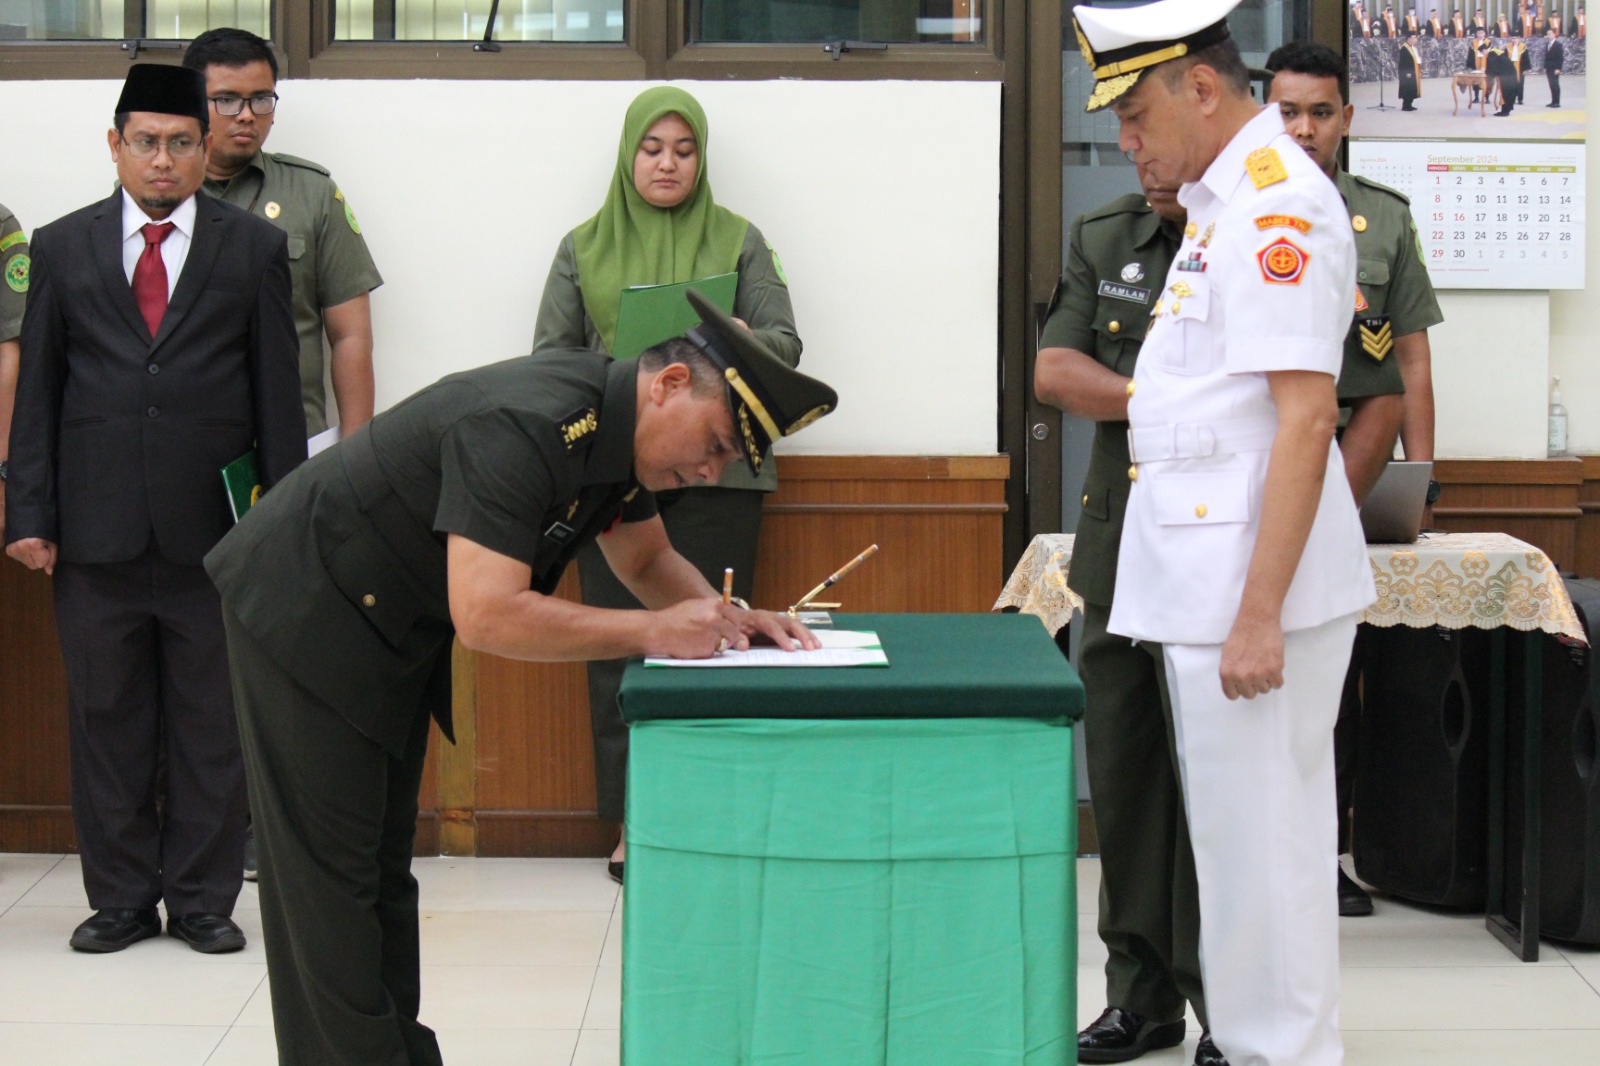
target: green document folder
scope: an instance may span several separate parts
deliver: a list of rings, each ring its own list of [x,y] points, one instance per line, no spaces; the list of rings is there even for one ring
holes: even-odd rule
[[[651,346],[685,333],[701,321],[684,294],[691,287],[731,315],[738,281],[738,273],[728,273],[680,283],[624,288],[621,294],[612,354],[616,359],[632,359]]]
[[[236,523],[241,519],[259,497],[261,489],[256,452],[251,450],[223,467],[221,473],[231,512]]]

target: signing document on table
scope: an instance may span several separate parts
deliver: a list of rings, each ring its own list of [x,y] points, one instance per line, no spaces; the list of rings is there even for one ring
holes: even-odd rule
[[[786,651],[773,647],[752,647],[746,650],[729,648],[710,658],[693,660],[664,657],[648,657],[644,660],[646,667],[830,667],[885,666],[889,664],[877,633],[869,631],[845,631],[817,630],[813,633],[821,643],[821,648],[810,650],[798,647],[793,651]]]

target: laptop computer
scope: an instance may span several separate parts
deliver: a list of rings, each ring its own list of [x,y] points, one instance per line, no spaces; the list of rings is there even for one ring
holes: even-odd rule
[[[1418,539],[1433,464],[1429,462],[1389,462],[1359,511],[1365,539],[1369,543],[1413,543]]]

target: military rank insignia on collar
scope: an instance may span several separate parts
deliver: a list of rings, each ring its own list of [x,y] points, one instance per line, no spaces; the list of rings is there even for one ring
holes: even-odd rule
[[[571,413],[560,421],[559,428],[563,442],[570,453],[582,439],[597,430],[598,426],[597,410],[592,407],[585,407]]]
[[[1394,341],[1391,322],[1388,315],[1356,319],[1362,350],[1376,362],[1382,363],[1393,350]]]

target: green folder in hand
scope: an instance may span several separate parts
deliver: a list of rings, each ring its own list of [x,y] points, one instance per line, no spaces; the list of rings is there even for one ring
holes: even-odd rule
[[[256,452],[251,450],[223,467],[221,473],[231,512],[236,523],[240,520],[261,495],[262,490],[260,482]]]
[[[665,340],[682,335],[699,323],[700,319],[686,298],[685,292],[692,287],[731,316],[738,282],[738,273],[727,273],[686,282],[625,288],[621,293],[612,354],[617,359],[633,359],[646,349]]]

